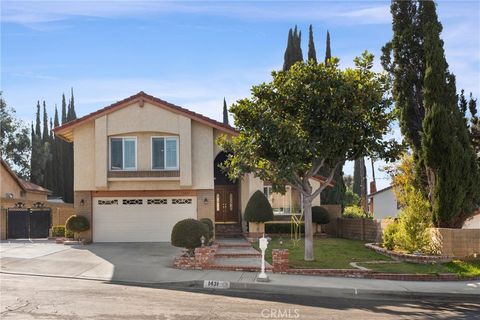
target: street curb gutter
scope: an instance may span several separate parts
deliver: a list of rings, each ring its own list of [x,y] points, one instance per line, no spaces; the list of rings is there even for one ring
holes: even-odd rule
[[[56,278],[82,280],[97,281],[108,283],[141,286],[162,289],[191,290],[205,292],[215,292],[218,294],[230,292],[245,293],[257,293],[287,295],[310,296],[337,298],[379,300],[419,300],[417,299],[460,301],[463,302],[469,301],[478,302],[480,299],[480,292],[476,294],[445,292],[431,292],[379,290],[348,288],[316,287],[294,286],[281,285],[261,283],[229,282],[229,289],[218,289],[204,288],[204,280],[196,280],[172,282],[158,282],[154,283],[133,281],[111,280],[95,278],[42,274],[24,273],[20,273],[4,271],[0,271],[0,274]]]
[[[449,292],[437,292],[431,293],[427,292],[405,291],[379,290],[360,289],[348,288],[316,287],[292,286],[258,283],[252,283],[230,282],[230,289],[210,289],[204,288],[204,280],[198,280],[196,281],[189,281],[173,283],[159,283],[160,286],[182,287],[186,287],[198,289],[202,289],[208,291],[226,291],[230,290],[274,294],[326,297],[358,299],[391,300],[413,300],[422,299],[460,301],[464,302],[465,300],[477,302],[480,300],[480,294],[455,293]]]

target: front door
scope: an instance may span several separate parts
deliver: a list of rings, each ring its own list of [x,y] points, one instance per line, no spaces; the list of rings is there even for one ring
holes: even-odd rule
[[[215,188],[215,221],[221,223],[239,223],[238,204],[238,189],[236,185],[216,185]]]

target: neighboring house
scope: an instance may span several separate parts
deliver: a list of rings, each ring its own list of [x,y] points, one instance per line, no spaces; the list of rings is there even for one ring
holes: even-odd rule
[[[77,214],[85,215],[90,219],[92,227],[86,237],[95,242],[125,242],[170,241],[171,229],[177,221],[187,218],[210,218],[215,224],[217,232],[240,232],[246,228],[242,216],[250,196],[258,189],[269,194],[268,185],[252,175],[247,175],[236,181],[230,181],[218,167],[227,157],[215,142],[220,135],[234,136],[238,132],[232,127],[141,92],[130,97],[54,129],[55,134],[74,145],[74,203]],[[297,206],[297,201],[284,199],[277,211],[286,212]],[[313,186],[318,187],[321,182],[312,179]],[[318,196],[313,205],[320,205]]]
[[[372,193],[368,197],[370,204],[369,208],[373,208],[373,219],[384,219],[390,217],[395,219],[400,211],[400,207],[393,191],[393,186],[390,186]]]
[[[40,201],[47,201],[47,197],[52,193],[51,191],[35,184],[24,180],[20,178],[15,174],[4,160],[0,159],[1,164],[0,175],[0,198],[13,199],[25,200]]]

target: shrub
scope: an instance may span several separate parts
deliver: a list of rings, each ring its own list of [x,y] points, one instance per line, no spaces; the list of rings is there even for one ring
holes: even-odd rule
[[[268,234],[290,234],[291,232],[291,223],[287,222],[288,223],[277,224],[279,223],[271,224],[265,224],[265,233]],[[300,224],[300,232],[304,234],[304,224]]]
[[[349,188],[347,188],[343,202],[344,203],[342,203],[344,207],[351,206],[358,206],[360,202],[360,197]]]
[[[212,220],[208,218],[200,218],[202,219],[198,220],[206,225],[207,225],[209,231],[209,235],[207,240],[209,240],[213,238],[214,232],[214,226]]]
[[[399,225],[396,219],[389,224],[387,226],[383,231],[383,246],[389,250],[394,250],[395,248],[395,237],[398,232],[399,228]]]
[[[65,230],[65,237],[68,238],[74,238],[74,233],[66,229]]]
[[[67,232],[68,231],[74,234],[78,234],[78,233],[86,231],[90,229],[90,225],[89,221],[85,216],[73,215],[67,219],[65,226]]]
[[[56,225],[52,227],[52,237],[65,237],[65,226],[63,225]]]
[[[273,220],[273,210],[268,200],[262,191],[257,190],[250,198],[245,209],[244,217],[245,221],[250,222],[264,222]]]
[[[204,236],[207,240],[210,233],[207,224],[194,219],[185,219],[176,223],[172,230],[171,237],[171,242],[173,246],[186,248],[191,256],[193,253],[194,249],[201,246],[201,237]]]
[[[383,243],[385,247],[391,250],[395,249],[405,251],[409,253],[418,252],[427,254],[437,252],[436,248],[431,238],[430,229],[432,226],[432,217],[428,202],[423,196],[420,191],[412,189],[407,192],[403,195],[406,203],[395,222],[388,225],[383,234]]]
[[[366,218],[368,217],[366,213],[361,207],[357,206],[346,206],[343,213],[343,217],[350,218]]]
[[[319,206],[315,206],[313,207],[312,208],[312,221],[316,223],[321,225],[328,224],[330,221],[329,213],[328,212],[325,208]]]

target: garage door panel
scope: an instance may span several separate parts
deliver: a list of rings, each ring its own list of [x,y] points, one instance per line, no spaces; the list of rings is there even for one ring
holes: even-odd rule
[[[145,242],[170,241],[171,231],[176,222],[183,219],[190,218],[196,218],[196,197],[164,197],[160,198],[93,198],[93,241],[98,242]]]

